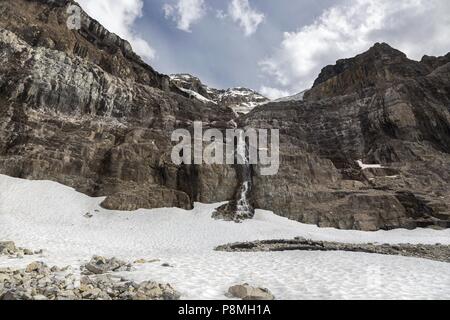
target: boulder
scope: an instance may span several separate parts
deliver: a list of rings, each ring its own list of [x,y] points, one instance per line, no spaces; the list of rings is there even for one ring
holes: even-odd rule
[[[32,262],[26,267],[25,272],[30,273],[34,273],[32,272],[39,273],[46,273],[50,271],[50,270],[46,264],[42,262]]]
[[[114,257],[110,259],[100,256],[94,256],[91,261],[83,266],[85,270],[86,270],[88,274],[102,274],[110,272],[127,271],[131,270],[131,265]]]
[[[269,290],[264,288],[257,288],[253,287],[248,284],[244,284],[240,285],[237,285],[230,287],[228,292],[232,297],[237,298],[244,300],[274,300],[275,298]]]
[[[10,241],[0,241],[0,254],[10,254],[14,253],[17,249],[14,242]]]
[[[177,300],[180,298],[180,294],[173,289],[169,284],[164,285],[153,282],[146,281],[140,284],[133,299],[134,300]]]
[[[9,301],[23,300],[22,299],[22,295],[17,292],[11,290],[1,294],[0,295],[0,300]]]

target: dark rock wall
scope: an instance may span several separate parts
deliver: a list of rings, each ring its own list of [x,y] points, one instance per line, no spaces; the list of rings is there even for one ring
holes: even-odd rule
[[[324,68],[313,88],[305,94],[305,102],[283,102],[259,107],[243,119],[243,124],[249,126],[279,128],[282,135],[282,164],[280,174],[275,177],[256,177],[255,197],[258,207],[266,208],[293,219],[326,227],[371,230],[435,225],[447,226],[450,216],[450,170],[449,142],[450,136],[450,66],[448,58],[428,58],[426,63],[408,60],[405,55],[385,44],[377,44],[367,52],[352,59],[338,61],[337,65]],[[386,168],[362,170],[356,163],[359,159],[368,164],[381,164]],[[414,196],[407,201],[397,193],[407,192]]]
[[[81,31],[68,31],[66,7],[71,1],[18,0],[3,1],[0,5],[0,173],[27,179],[49,179],[63,183],[92,196],[108,196],[102,205],[109,209],[134,210],[141,208],[172,207],[192,208],[193,202],[218,202],[235,199],[240,187],[239,169],[234,166],[177,166],[171,163],[171,132],[177,128],[191,128],[193,121],[202,121],[206,126],[225,130],[235,116],[229,107],[219,104],[207,104],[186,98],[167,76],[159,74],[134,54],[129,44],[105,29],[97,22],[85,15]],[[421,62],[411,61],[402,53],[384,44],[378,44],[365,53],[324,68],[313,88],[306,93],[304,101],[271,103],[259,107],[239,120],[240,126],[281,129],[281,167],[276,176],[261,176],[259,166],[253,166],[251,202],[257,208],[270,210],[292,219],[325,227],[368,230],[423,227],[448,227],[450,219],[450,57],[424,57]],[[360,159],[365,163],[382,164],[382,168],[361,169],[355,162]]]
[[[170,139],[173,129],[190,127],[193,121],[203,121],[207,123],[223,123],[234,116],[231,110],[225,107],[192,101],[161,85],[166,77],[155,72],[135,55],[125,41],[109,33],[95,21],[89,19],[84,31],[69,31],[66,26],[65,7],[56,2],[42,5],[41,1],[20,1],[15,2],[5,1],[0,2],[0,12],[4,13],[6,18],[0,20],[0,120],[0,172],[17,177],[33,179],[51,179],[72,186],[89,195],[110,197],[105,203],[105,207],[129,210],[167,206],[191,208],[194,201],[223,201],[230,198],[230,192],[214,190],[214,183],[220,183],[224,186],[235,184],[232,168],[203,168],[198,176],[183,177],[184,168],[175,167],[170,160],[172,144]],[[192,194],[186,193],[186,184],[198,184],[200,189]],[[49,41],[31,41],[36,38],[40,39],[47,34],[55,45],[48,48]],[[87,54],[81,57],[72,48],[87,47]],[[35,34],[29,38],[29,26],[35,30]],[[45,16],[46,20],[38,20],[38,16]],[[115,68],[106,67],[106,62]],[[217,182],[205,183],[209,179]]]

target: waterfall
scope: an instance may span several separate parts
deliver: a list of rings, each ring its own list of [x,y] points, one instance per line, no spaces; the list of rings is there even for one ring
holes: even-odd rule
[[[242,165],[242,183],[240,197],[238,200],[236,210],[236,215],[240,218],[251,218],[255,215],[252,207],[249,202],[249,195],[251,191],[252,184],[251,169],[248,156],[248,148],[247,144],[245,140],[245,135],[243,130],[241,130],[238,141],[236,151],[237,149],[237,157],[240,158]]]

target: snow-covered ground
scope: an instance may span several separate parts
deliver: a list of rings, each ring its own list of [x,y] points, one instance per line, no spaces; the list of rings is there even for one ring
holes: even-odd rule
[[[140,210],[133,213],[103,210],[100,206],[103,198],[91,198],[54,182],[21,180],[0,175],[0,240],[13,240],[20,247],[46,250],[42,257],[28,257],[21,259],[0,258],[0,267],[10,266],[21,267],[34,260],[40,260],[52,265],[79,265],[86,262],[93,255],[115,256],[130,261],[138,259],[160,259],[160,261],[137,266],[137,270],[123,275],[137,281],[152,280],[171,284],[182,293],[184,299],[225,299],[224,294],[230,286],[244,282],[269,288],[278,299],[450,299],[450,264],[421,259],[358,253],[334,252],[313,252],[229,253],[213,251],[214,247],[231,242],[295,237],[300,236],[317,240],[327,240],[347,242],[450,244],[450,230],[440,231],[421,229],[410,231],[405,230],[383,231],[373,233],[324,229],[302,224],[277,216],[270,212],[259,210],[253,220],[238,224],[213,220],[210,213],[221,204],[207,205],[198,203],[193,211],[170,208],[151,210]],[[163,267],[161,263],[168,263],[174,267]],[[87,212],[93,214],[92,218],[85,218]]]

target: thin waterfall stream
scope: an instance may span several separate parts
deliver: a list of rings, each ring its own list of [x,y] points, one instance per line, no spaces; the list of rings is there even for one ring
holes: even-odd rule
[[[248,147],[247,143],[245,139],[245,134],[243,130],[241,130],[239,136],[237,146],[237,157],[241,160],[237,163],[242,165],[242,183],[240,197],[238,200],[236,208],[236,215],[240,218],[252,218],[254,215],[254,211],[252,207],[249,202],[249,198],[252,186],[251,166],[250,165],[248,153]]]
[[[233,119],[230,123],[236,131],[234,132],[236,133],[234,141],[229,141],[229,143],[233,143],[233,147],[235,148],[235,166],[239,180],[240,188],[235,195],[235,199],[217,209],[213,214],[213,218],[218,219],[222,219],[228,221],[241,222],[242,220],[251,219],[254,217],[254,209],[251,200],[251,194],[253,185],[252,182],[252,168],[250,158],[249,146],[246,140],[245,129],[239,129],[237,124]]]

